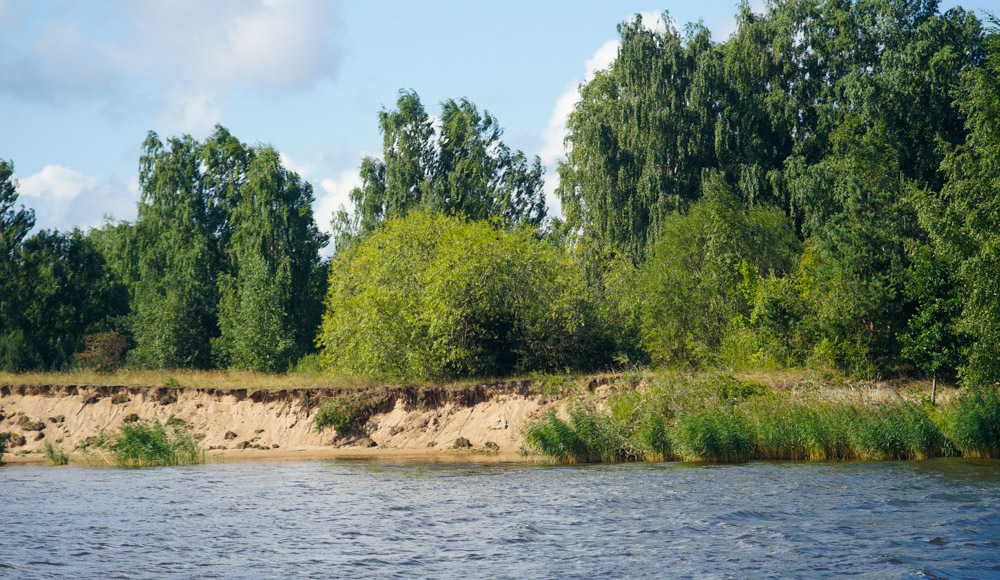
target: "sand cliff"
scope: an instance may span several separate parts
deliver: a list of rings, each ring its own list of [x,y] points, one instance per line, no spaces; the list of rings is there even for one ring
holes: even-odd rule
[[[330,429],[320,434],[313,429],[312,416],[325,399],[341,395],[355,395],[356,391],[317,388],[272,390],[64,385],[42,386],[0,385],[0,432],[10,432],[14,439],[4,458],[6,462],[46,461],[41,452],[46,442],[60,447],[74,456],[87,447],[88,440],[102,432],[115,432],[124,422],[154,419],[165,421],[171,417],[185,421],[212,458],[315,456],[362,453],[456,453],[449,450],[459,438],[466,438],[475,450],[511,457],[520,449],[522,427],[555,404],[556,398],[532,393],[530,381],[513,381],[458,387],[383,387],[365,390],[366,405],[359,415],[358,427],[343,435]]]

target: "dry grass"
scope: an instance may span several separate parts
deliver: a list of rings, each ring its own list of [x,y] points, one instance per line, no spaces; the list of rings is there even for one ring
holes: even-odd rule
[[[162,387],[267,390],[280,390],[310,388],[342,387],[359,388],[375,386],[377,382],[350,377],[339,377],[316,373],[302,373],[272,374],[242,371],[201,371],[185,370],[159,371],[135,369],[124,369],[109,373],[100,373],[89,370],[58,372],[0,373],[0,385],[31,385],[35,386],[64,385],[84,385],[140,387],[151,386]]]

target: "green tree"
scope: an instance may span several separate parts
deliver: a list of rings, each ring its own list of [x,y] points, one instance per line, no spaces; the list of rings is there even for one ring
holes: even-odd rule
[[[441,124],[437,130],[415,91],[401,91],[395,110],[379,112],[379,129],[383,136],[383,160],[367,157],[362,161],[360,174],[362,185],[351,192],[351,199],[356,208],[354,219],[337,241],[338,247],[353,235],[371,233],[377,225],[390,216],[400,217],[415,209],[428,208],[448,214],[463,215],[471,219],[494,219],[507,226],[520,224],[541,225],[546,213],[542,188],[542,167],[537,156],[531,163],[521,151],[511,151],[502,140],[502,131],[495,117],[486,112],[482,113],[468,100],[448,100],[442,103]],[[346,215],[339,220],[342,225],[347,223]]]
[[[719,347],[733,323],[750,315],[752,305],[740,285],[761,275],[782,276],[790,272],[799,251],[799,243],[781,209],[766,207],[745,208],[735,191],[717,175],[705,181],[705,198],[693,205],[688,213],[671,215],[665,219],[649,257],[640,270],[638,286],[643,344],[655,363],[711,364]]]
[[[320,263],[319,250],[326,244],[327,236],[319,232],[314,221],[311,206],[313,199],[312,187],[281,165],[278,152],[269,146],[255,150],[231,220],[235,227],[228,253],[233,273],[220,277],[221,299],[219,307],[220,336],[212,346],[222,365],[264,371],[284,370],[295,360],[311,349],[322,311],[322,279],[325,272]]]
[[[214,187],[204,172],[203,147],[189,136],[171,139],[166,144],[150,131],[143,145],[139,178],[142,194],[133,242],[136,246],[135,284],[131,290],[135,347],[131,353],[133,363],[154,368],[206,368],[211,365],[210,340],[218,335],[217,310],[217,276],[224,266],[218,240],[219,229],[228,221],[227,216],[220,216],[218,192],[226,189]]]
[[[707,29],[700,25],[689,29],[686,38],[670,25],[663,33],[648,30],[639,16],[618,26],[621,43],[618,56],[607,71],[599,71],[592,81],[581,87],[581,99],[567,120],[567,161],[559,166],[560,184],[557,190],[570,228],[579,229],[599,247],[609,247],[641,262],[648,240],[656,235],[664,218],[700,197],[701,171],[715,166],[713,130],[718,111],[711,92],[715,74],[712,63],[719,57]]]
[[[948,152],[941,166],[947,180],[939,194],[927,188],[917,196],[921,219],[945,260],[954,268],[961,283],[963,307],[958,329],[969,335],[968,362],[962,370],[963,377],[973,385],[1000,382],[1000,301],[996,289],[1000,274],[1000,157],[1000,34],[997,30],[998,23],[995,19],[984,43],[987,54],[984,66],[966,71],[957,98],[969,135],[966,142]]]
[[[336,370],[356,375],[410,379],[439,379],[472,376],[502,376],[535,370],[560,370],[564,368],[593,368],[608,360],[609,353],[594,335],[593,320],[580,268],[562,250],[535,238],[529,230],[502,231],[483,221],[469,221],[436,213],[416,212],[405,218],[392,218],[354,250],[337,256],[331,269],[327,308],[319,340],[326,364]]]

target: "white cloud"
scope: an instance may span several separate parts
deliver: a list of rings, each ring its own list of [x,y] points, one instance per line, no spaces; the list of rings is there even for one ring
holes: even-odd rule
[[[128,1],[121,3],[142,47],[145,66],[157,74],[168,73],[188,86],[225,90],[237,85],[256,86],[279,92],[302,89],[333,75],[340,54],[333,43],[336,20],[331,3],[325,0],[223,0],[206,3],[201,0],[158,0],[139,2]]]
[[[542,162],[547,168],[544,188],[549,215],[558,215],[561,211],[561,205],[554,192],[559,183],[559,179],[556,167],[559,161],[564,158],[564,141],[567,134],[566,124],[569,115],[580,98],[579,87],[581,83],[578,79],[570,83],[554,105],[547,124],[542,133],[543,146],[538,154]],[[596,50],[592,57],[585,62],[584,83],[591,81],[599,70],[607,69],[617,56],[619,40],[609,40]]]
[[[61,165],[45,165],[39,173],[20,179],[19,193],[25,196],[37,198],[47,197],[56,201],[63,202],[74,199],[83,189],[95,186],[99,182],[96,177],[88,176]]]
[[[313,166],[310,164],[300,164],[284,153],[279,153],[279,158],[282,166],[296,173],[304,179],[307,179],[312,172]]]
[[[114,181],[104,181],[99,177],[86,175],[61,165],[47,165],[37,173],[20,179],[20,199],[26,206],[35,210],[37,228],[42,229],[56,228],[65,230],[75,226],[84,227],[95,227],[101,224],[105,215],[109,214],[119,219],[134,219],[137,212],[136,203],[139,196],[130,185],[124,185]]]
[[[360,167],[355,167],[341,172],[336,178],[325,178],[320,181],[320,189],[325,193],[318,195],[314,207],[314,213],[319,228],[328,233],[332,231],[330,223],[335,212],[342,206],[349,211],[353,210],[349,195],[352,189],[361,186]]]
[[[184,133],[195,134],[205,133],[222,121],[223,114],[210,95],[178,91],[172,93],[163,101],[158,121],[167,128]]]

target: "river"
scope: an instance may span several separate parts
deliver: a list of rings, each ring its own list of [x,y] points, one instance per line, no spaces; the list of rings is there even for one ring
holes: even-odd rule
[[[671,463],[600,466],[560,466],[517,463],[437,464],[338,459],[334,460],[245,462],[131,470],[109,468],[0,466],[0,578],[612,578],[1000,578],[1000,462],[949,459],[917,462],[837,463],[756,463],[732,466],[697,466]]]

